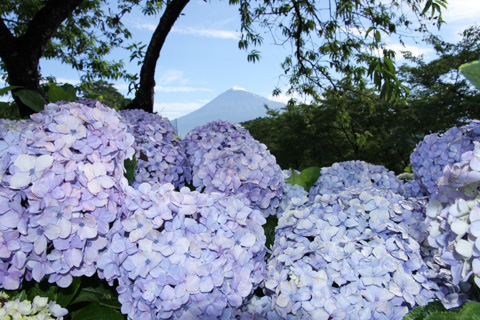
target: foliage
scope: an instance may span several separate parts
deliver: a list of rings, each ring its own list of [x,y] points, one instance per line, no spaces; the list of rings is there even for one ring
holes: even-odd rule
[[[318,100],[321,91],[330,88],[338,92],[352,89],[339,79],[343,79],[354,86],[361,84],[363,77],[370,76],[373,85],[385,98],[395,98],[400,96],[404,88],[395,75],[394,52],[386,47],[382,39],[395,34],[402,38],[401,29],[415,29],[415,31],[426,32],[428,22],[439,27],[443,23],[441,10],[447,6],[445,0],[410,1],[332,0],[321,2],[311,0],[303,1],[261,1],[253,3],[247,0],[231,0],[230,3],[240,5],[242,39],[239,43],[239,48],[248,50],[250,46],[260,45],[263,40],[259,28],[267,29],[273,35],[275,43],[282,45],[290,43],[293,51],[285,58],[282,66],[289,80],[289,91],[294,91],[309,95]],[[254,48],[247,58],[252,61],[257,61],[261,55]],[[410,10],[411,16],[418,18],[411,22],[406,13]]]
[[[290,105],[281,113],[272,112],[270,117],[256,119],[243,124],[256,139],[266,144],[281,166],[302,169],[312,166],[327,167],[336,162],[352,160],[361,160],[372,163],[383,165],[399,174],[409,163],[409,156],[416,142],[415,134],[403,127],[411,123],[403,116],[407,113],[399,102],[389,103],[373,95],[372,91],[366,91],[357,93],[351,92],[341,97],[336,96],[334,92],[326,91],[324,100],[321,104],[299,105]]]
[[[25,300],[23,299],[33,300],[36,296],[48,298],[50,301],[54,301],[59,305],[69,311],[69,319],[76,320],[86,319],[97,320],[119,320],[124,319],[120,312],[120,304],[118,301],[118,293],[104,281],[93,275],[93,277],[74,278],[72,284],[66,288],[62,288],[51,284],[46,281],[39,282],[33,281],[24,281],[21,289],[8,291],[7,292],[12,299],[16,299]]]
[[[304,190],[308,192],[318,179],[321,174],[320,172],[321,168],[317,167],[310,167],[303,170],[298,174],[295,170],[291,169],[291,175],[285,181],[293,185],[298,185],[304,188]]]
[[[116,110],[121,110],[125,108],[131,101],[130,99],[124,97],[112,84],[107,82],[103,80],[99,80],[95,81],[86,83],[84,82],[79,86],[80,96],[85,99],[92,99],[97,100],[110,107]]]
[[[122,61],[109,61],[104,59],[114,48],[122,45],[125,40],[130,38],[131,34],[122,23],[121,18],[131,6],[130,1],[120,1],[116,9],[109,0],[90,0],[82,2],[66,20],[60,26],[43,50],[43,57],[47,59],[56,59],[71,66],[82,73],[82,80],[90,81],[97,77],[104,77],[114,79],[120,77],[132,79],[124,70]],[[35,16],[44,5],[44,1],[37,0],[19,1],[8,1],[0,6],[0,15],[5,25],[16,38],[25,34]],[[104,8],[109,8],[108,12]]]
[[[301,169],[311,166],[327,167],[336,162],[351,160],[360,160],[385,166],[397,173],[401,173],[409,164],[411,154],[416,144],[426,135],[432,132],[442,132],[453,126],[465,125],[471,119],[480,119],[480,95],[460,76],[458,69],[462,64],[480,58],[480,27],[469,27],[463,33],[463,38],[458,44],[449,44],[432,37],[431,42],[437,50],[439,57],[427,63],[421,58],[406,54],[409,64],[401,66],[399,76],[410,89],[410,94],[404,99],[388,102],[375,95],[373,91],[361,87],[350,87],[350,91],[340,94],[334,90],[325,90],[320,103],[302,104],[289,104],[282,113],[271,111],[269,117],[252,120],[243,124],[256,139],[266,144],[281,166]]]
[[[461,73],[478,89],[480,89],[480,60],[476,61],[461,65],[460,68]]]
[[[436,319],[445,320],[475,320],[479,319],[480,311],[480,303],[471,301],[464,304],[462,307],[455,310],[446,310],[440,302],[436,301],[435,302],[431,302],[425,306],[420,306],[409,311],[409,313],[405,315],[404,320],[438,320]]]

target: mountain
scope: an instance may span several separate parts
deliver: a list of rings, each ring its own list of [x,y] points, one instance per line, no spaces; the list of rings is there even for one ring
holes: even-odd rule
[[[242,122],[254,119],[260,117],[264,117],[267,115],[264,105],[268,105],[269,108],[277,110],[285,106],[283,103],[272,101],[258,95],[248,92],[245,90],[234,87],[221,94],[202,107],[184,116],[172,121],[172,123],[177,125],[178,131],[178,135],[183,138],[187,133],[196,127],[206,124],[211,121],[220,120],[232,122]]]

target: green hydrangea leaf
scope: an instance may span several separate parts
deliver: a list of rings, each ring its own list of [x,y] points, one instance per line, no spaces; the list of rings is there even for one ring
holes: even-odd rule
[[[318,179],[320,177],[321,173],[320,174],[321,168],[319,167],[310,167],[303,170],[300,175],[303,180],[305,184],[304,189],[308,192]]]
[[[18,91],[13,92],[13,94],[19,98],[21,102],[31,109],[36,112],[40,112],[43,110],[46,103],[42,96],[37,92],[32,90],[23,89]]]
[[[479,320],[480,318],[480,303],[478,302],[467,302],[462,308],[458,314],[457,320]]]
[[[71,312],[71,319],[74,320],[125,320],[124,316],[118,311],[110,307],[96,303],[91,303],[77,311]]]
[[[431,314],[446,311],[445,307],[443,306],[441,302],[437,301],[433,301],[424,306],[420,306],[415,308],[411,310],[404,316],[403,320],[421,320],[426,319],[427,316]]]
[[[72,102],[77,100],[76,93],[76,89],[70,84],[65,84],[61,86],[59,86],[55,84],[50,84],[48,87],[48,99],[52,102],[54,103],[60,101],[72,101]]]
[[[460,66],[460,70],[463,75],[478,89],[480,90],[480,60],[476,61],[474,61],[470,63],[464,64]]]

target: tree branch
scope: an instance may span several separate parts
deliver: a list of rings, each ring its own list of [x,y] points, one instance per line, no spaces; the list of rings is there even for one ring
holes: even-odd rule
[[[148,112],[153,112],[153,99],[155,83],[154,76],[157,62],[162,48],[167,36],[186,5],[188,4],[189,0],[172,0],[167,6],[156,29],[153,34],[145,55],[140,74],[140,82],[139,87],[132,102],[127,108],[140,108]]]
[[[85,0],[47,0],[44,5],[37,13],[29,23],[26,32],[18,38],[18,44],[20,47],[27,48],[31,51],[33,50],[38,58],[42,57],[43,49],[47,43],[53,36],[55,32],[66,18],[71,15],[74,10]]]

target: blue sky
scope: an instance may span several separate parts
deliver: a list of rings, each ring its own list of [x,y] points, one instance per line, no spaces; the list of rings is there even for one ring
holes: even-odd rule
[[[286,79],[280,77],[283,73],[280,65],[289,49],[275,46],[267,33],[264,38],[264,43],[259,49],[262,55],[260,62],[252,63],[247,61],[247,52],[238,49],[240,22],[237,7],[229,6],[227,1],[218,1],[206,2],[199,0],[191,0],[167,38],[158,61],[156,71],[155,110],[164,116],[173,119],[186,114],[200,107],[231,87],[237,86],[268,98],[276,86],[285,87]],[[455,42],[461,39],[458,33],[474,23],[480,23],[480,0],[450,0],[449,9],[443,13],[447,24],[439,31],[446,41]],[[133,34],[134,40],[147,44],[160,17],[147,17],[138,12],[125,17],[124,23]],[[80,74],[54,61],[41,61],[42,74],[55,76],[59,82],[77,83]],[[423,54],[427,57],[433,57],[433,50],[420,43],[411,42],[406,49],[392,41],[391,47],[399,51],[407,49],[418,55]],[[127,94],[127,83],[116,82],[115,85],[123,94]],[[134,62],[126,65],[129,72],[138,72],[140,67]],[[116,52],[115,57],[128,63],[128,53]],[[282,96],[275,99],[286,101],[287,97]],[[402,61],[400,55],[396,58],[399,65]]]

